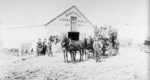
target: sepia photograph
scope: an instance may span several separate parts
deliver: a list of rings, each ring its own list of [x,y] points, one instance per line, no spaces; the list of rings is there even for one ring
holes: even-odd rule
[[[149,19],[149,14],[150,7],[149,0],[0,0],[0,80],[150,80],[150,37],[149,32],[150,28]]]

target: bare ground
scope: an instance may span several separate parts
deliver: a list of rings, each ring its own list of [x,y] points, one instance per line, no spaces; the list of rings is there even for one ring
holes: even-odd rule
[[[32,57],[21,60],[20,61],[18,57],[5,55],[2,53],[0,53],[0,80],[149,80],[149,70],[150,72],[149,63],[149,53],[140,52],[140,50],[141,49],[137,48],[128,47],[130,48],[121,47],[120,50],[119,54],[116,56],[111,57],[103,59],[98,63],[96,63],[94,59],[89,59],[82,62],[78,62],[74,64],[72,63],[65,63],[63,59],[63,54],[62,52],[54,53],[54,57],[42,56],[38,57],[32,56]],[[77,55],[77,59],[79,59],[79,55]]]

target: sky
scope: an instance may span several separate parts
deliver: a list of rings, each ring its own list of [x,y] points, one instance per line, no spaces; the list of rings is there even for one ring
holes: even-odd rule
[[[0,25],[3,27],[10,26],[8,27],[17,26],[24,26],[41,25],[45,24],[69,8],[74,5],[88,18],[93,25],[95,25],[99,26],[107,24],[111,25],[118,26],[118,28],[124,30],[124,27],[127,31],[125,32],[131,32],[132,34],[131,38],[134,35],[141,35],[139,36],[135,36],[138,37],[136,38],[145,36],[148,32],[149,22],[149,0],[0,0]]]

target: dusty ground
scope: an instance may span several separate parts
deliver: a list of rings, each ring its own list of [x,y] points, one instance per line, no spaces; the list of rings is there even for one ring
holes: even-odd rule
[[[4,53],[0,53],[1,54],[0,59],[0,80],[149,80],[149,70],[150,72],[149,63],[149,53],[140,52],[140,49],[138,48],[133,48],[131,47],[127,48],[123,47],[125,48],[120,48],[120,52],[119,55],[107,58],[106,59],[102,59],[101,62],[97,63],[93,59],[89,59],[82,62],[74,63],[76,64],[70,63],[64,63],[63,60],[63,54],[62,52],[56,53],[54,53],[54,57],[50,57],[46,56],[35,57],[33,56],[24,60],[19,60],[17,57],[1,55]],[[77,58],[79,58],[79,55],[77,55]]]

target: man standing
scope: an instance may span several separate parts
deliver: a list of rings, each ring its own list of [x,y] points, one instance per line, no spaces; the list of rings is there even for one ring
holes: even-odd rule
[[[36,46],[37,52],[37,56],[41,55],[41,54],[43,50],[43,48],[42,43],[40,37],[39,39]]]
[[[46,39],[44,39],[43,44],[43,55],[45,55],[47,51],[47,43]]]
[[[102,45],[101,45],[99,40],[98,42],[98,38],[96,38],[93,44],[94,51],[96,55],[96,62],[100,62],[101,51]]]
[[[48,56],[51,56],[49,55],[53,56],[52,47],[52,42],[50,38],[49,37],[49,41],[47,45]]]

